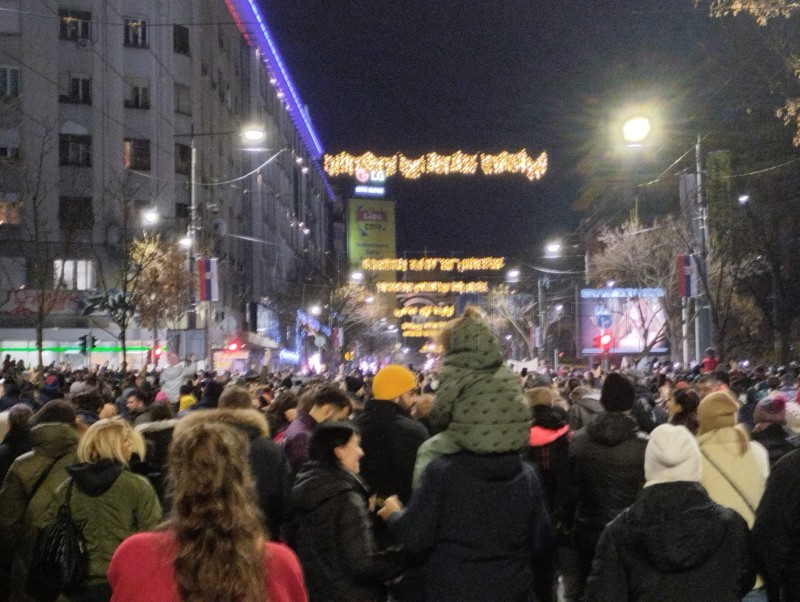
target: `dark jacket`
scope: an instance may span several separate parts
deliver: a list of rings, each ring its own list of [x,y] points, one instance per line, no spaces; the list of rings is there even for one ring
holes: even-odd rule
[[[383,583],[398,574],[403,569],[400,552],[393,549],[379,551],[376,546],[369,514],[366,487],[358,476],[338,467],[329,467],[310,461],[298,475],[292,493],[296,550],[302,565],[311,602],[381,601],[386,599],[387,593]]]
[[[759,572],[765,579],[770,602],[800,600],[800,520],[800,449],[787,454],[776,463],[767,481],[766,489],[758,507],[755,523],[752,530],[752,536]]]
[[[256,482],[256,491],[258,495],[259,506],[266,520],[266,526],[271,537],[277,539],[280,533],[280,527],[290,521],[291,473],[287,458],[282,448],[270,439],[266,418],[262,413],[254,409],[215,409],[190,413],[179,421],[178,429],[200,422],[213,421],[235,427],[247,435],[250,443],[249,462],[251,470]]]
[[[283,446],[292,470],[293,474],[297,474],[300,470],[308,458],[308,448],[310,440],[317,423],[315,419],[307,412],[303,410],[298,410],[295,420],[290,424],[284,432]]]
[[[33,444],[30,431],[26,430],[14,430],[7,433],[0,444],[0,485],[4,478],[14,460],[23,454],[31,450]]]
[[[686,481],[653,485],[644,489],[637,500],[608,525],[600,540],[584,597],[585,602],[622,602],[639,600],[671,602],[681,600],[694,600],[706,602],[729,602],[740,599],[752,587],[755,577],[749,547],[747,523],[735,511],[714,503],[700,484]]]
[[[568,410],[568,419],[571,430],[576,431],[583,428],[593,421],[599,415],[605,413],[605,411],[599,400],[599,393],[593,391],[592,393],[576,401]]]
[[[458,453],[437,458],[429,463],[407,509],[390,517],[389,525],[398,540],[412,552],[429,552],[425,566],[426,580],[426,599],[432,601],[459,601],[494,600],[508,602],[527,602],[532,599],[532,578],[531,565],[539,555],[548,554],[552,548],[552,536],[543,493],[535,469],[523,461],[519,453],[479,454],[463,451]]]
[[[600,415],[586,428],[576,433],[570,446],[568,503],[574,506],[573,538],[577,548],[589,552],[593,550],[605,525],[632,503],[644,484],[644,455],[648,437],[639,430],[636,422],[632,417],[617,413],[605,413]]]
[[[131,462],[131,470],[148,478],[163,504],[165,496],[166,469],[169,446],[172,440],[174,428],[177,424],[178,419],[168,419],[149,422],[136,426],[135,430],[143,436],[146,446],[145,460],[135,463]]]
[[[798,447],[798,437],[792,432],[787,429],[783,424],[777,423],[771,423],[764,428],[759,430],[754,430],[751,434],[752,440],[760,443],[766,448],[769,458],[770,467],[774,466],[777,461],[785,455]]]
[[[553,408],[542,404],[532,407],[533,419],[526,458],[539,469],[548,509],[551,513],[559,506],[566,489],[566,483],[569,454],[569,447],[572,434],[566,419],[566,413],[560,408]]]
[[[368,400],[363,411],[353,421],[361,431],[361,446],[365,454],[361,462],[361,476],[379,498],[385,498],[395,493],[405,505],[410,499],[414,466],[418,447],[429,437],[425,427],[411,419],[406,411],[397,403],[381,400]]]

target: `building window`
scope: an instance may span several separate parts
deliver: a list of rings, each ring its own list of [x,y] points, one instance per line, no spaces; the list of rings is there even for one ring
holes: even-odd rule
[[[150,109],[149,94],[149,83],[147,79],[133,78],[125,78],[125,97],[123,103],[125,108]]]
[[[19,202],[11,200],[0,200],[0,226],[5,225],[19,225]]]
[[[150,141],[146,139],[124,139],[124,167],[127,169],[150,171]]]
[[[190,146],[184,144],[176,143],[175,146],[175,172],[179,174],[190,175],[191,165],[191,150]]]
[[[0,99],[5,98],[15,98],[19,96],[20,88],[20,76],[18,68],[7,66],[0,66]]]
[[[94,262],[91,260],[80,259],[76,260],[71,259],[67,260],[58,259],[54,261],[54,288],[63,288],[69,290],[90,290],[95,288],[96,284],[96,272]]]
[[[173,46],[175,54],[176,53],[190,56],[189,33],[189,29],[184,26],[175,24],[173,27]]]
[[[91,77],[85,74],[71,73],[62,73],[59,78],[59,101],[67,103],[85,104],[92,105],[92,86]]]
[[[60,165],[65,166],[88,167],[92,166],[92,156],[91,158],[92,145],[91,136],[62,134],[59,139]]]
[[[147,22],[143,19],[124,17],[124,45],[128,47],[148,48],[147,29]]]
[[[191,88],[180,84],[175,84],[174,88],[175,102],[175,112],[184,115],[192,115]]]
[[[61,228],[66,231],[73,232],[80,230],[92,229],[94,225],[93,214],[93,203],[91,197],[79,197],[63,196],[59,198],[59,208],[58,215]]]
[[[59,9],[60,25],[60,38],[64,40],[80,41],[81,40],[90,40],[91,36],[91,12],[78,11],[67,9]]]

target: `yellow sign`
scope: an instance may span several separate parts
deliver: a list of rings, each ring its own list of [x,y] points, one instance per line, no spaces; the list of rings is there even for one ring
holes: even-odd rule
[[[349,199],[348,206],[348,252],[351,265],[361,265],[366,258],[393,258],[396,254],[395,219],[395,209],[393,201],[373,199],[358,199]]]
[[[448,318],[453,316],[455,312],[455,306],[451,305],[443,306],[428,305],[418,306],[412,306],[400,308],[394,310],[394,316],[400,318],[408,316],[420,316],[426,318],[431,316],[444,317]]]
[[[439,281],[432,281],[430,282],[378,282],[376,286],[378,292],[401,293],[440,293],[444,294],[455,293],[461,294],[466,293],[489,293],[489,284],[485,281],[470,282],[458,281],[447,282]]]
[[[435,270],[464,272],[469,271],[495,271],[503,269],[505,262],[505,258],[485,257],[476,258],[427,258],[413,259],[393,258],[375,259],[371,258],[361,261],[361,269],[368,271],[431,271]]]

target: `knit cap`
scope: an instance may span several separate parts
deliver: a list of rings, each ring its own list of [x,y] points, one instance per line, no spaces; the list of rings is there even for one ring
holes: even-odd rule
[[[646,481],[645,487],[657,484],[679,481],[686,481],[699,482],[701,477],[701,459],[699,447],[694,437],[686,427],[668,424],[664,424],[657,427],[652,431],[646,448],[644,465]]]
[[[381,369],[374,377],[372,385],[373,397],[378,400],[393,400],[414,388],[417,383],[416,378],[412,372],[403,366],[391,364]]]
[[[697,411],[698,424],[699,424],[697,435],[707,432],[722,428],[735,426],[737,422],[737,414],[739,409],[739,405],[731,395],[723,391],[719,391],[707,395],[701,402]]]
[[[779,393],[771,397],[767,397],[759,401],[754,412],[754,421],[756,424],[763,423],[785,423],[785,412],[788,400],[785,395]]]
[[[609,373],[602,386],[600,400],[600,402],[607,412],[621,412],[631,410],[635,400],[635,389],[630,380],[618,373]]]

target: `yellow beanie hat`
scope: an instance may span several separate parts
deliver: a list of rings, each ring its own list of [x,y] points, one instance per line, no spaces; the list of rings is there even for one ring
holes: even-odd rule
[[[412,372],[403,366],[391,364],[381,369],[375,376],[373,380],[372,389],[374,398],[380,400],[392,400],[409,391],[415,387],[417,383],[416,378]]]

